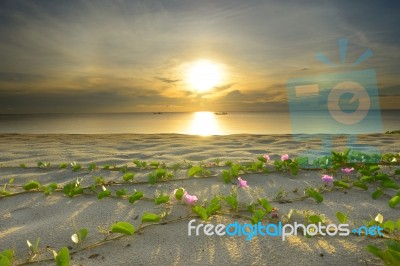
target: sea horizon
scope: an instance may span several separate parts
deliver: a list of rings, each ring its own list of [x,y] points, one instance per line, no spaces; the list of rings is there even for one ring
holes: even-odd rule
[[[213,111],[191,112],[140,112],[106,113],[48,113],[26,114],[0,114],[0,133],[33,134],[122,134],[126,133],[137,134],[180,134],[210,136],[209,135],[251,134],[362,134],[381,133],[400,129],[400,110],[382,110],[377,112],[370,110],[370,115],[376,115],[377,125],[364,124],[342,127],[332,127],[331,115],[326,112],[306,111],[297,111],[296,114],[306,118],[295,124],[295,118],[289,111],[275,111]]]

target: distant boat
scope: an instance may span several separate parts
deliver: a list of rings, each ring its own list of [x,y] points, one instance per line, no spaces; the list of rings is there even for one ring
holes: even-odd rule
[[[218,115],[226,115],[229,113],[225,112],[216,112],[213,114]]]
[[[161,112],[153,112],[153,114],[164,114]]]

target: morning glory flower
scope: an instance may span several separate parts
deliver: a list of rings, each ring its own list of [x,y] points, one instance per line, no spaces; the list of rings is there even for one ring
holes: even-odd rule
[[[191,195],[187,193],[185,193],[183,198],[184,202],[190,205],[192,205],[198,201],[198,199],[195,195]]]
[[[238,185],[239,188],[243,188],[248,187],[247,182],[248,181],[244,180],[240,177],[238,177],[239,184]]]
[[[333,180],[333,176],[327,175],[323,175],[321,179],[322,179],[323,182],[327,184],[332,182]]]
[[[264,154],[263,157],[267,162],[270,160],[270,156],[266,154]]]
[[[284,154],[281,156],[281,160],[284,161],[289,159],[289,155],[288,154]]]
[[[340,169],[343,170],[341,171],[347,174],[349,174],[354,170],[353,166],[352,168],[344,168]]]

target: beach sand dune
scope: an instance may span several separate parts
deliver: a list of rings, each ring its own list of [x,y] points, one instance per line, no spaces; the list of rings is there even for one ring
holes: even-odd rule
[[[93,184],[94,176],[101,176],[108,181],[122,182],[122,172],[100,169],[105,164],[120,166],[127,164],[139,183],[124,185],[131,194],[135,190],[143,191],[146,197],[152,198],[158,193],[171,193],[175,188],[184,187],[190,194],[197,195],[200,204],[216,195],[228,195],[235,184],[224,184],[219,175],[225,167],[210,166],[212,177],[187,179],[187,169],[177,169],[173,181],[150,185],[146,182],[149,170],[135,169],[132,161],[136,159],[148,162],[157,161],[169,164],[188,162],[197,164],[201,161],[212,164],[217,157],[221,161],[246,162],[255,161],[256,157],[266,153],[270,155],[272,160],[280,160],[280,155],[286,153],[292,158],[311,150],[320,150],[322,143],[318,136],[266,135],[236,135],[203,137],[171,134],[153,135],[120,134],[112,135],[47,135],[3,134],[0,138],[0,184],[5,184],[13,177],[15,185],[22,185],[33,179],[45,184],[55,182],[62,186],[82,177],[82,185],[87,186]],[[335,236],[317,237],[291,236],[284,241],[279,237],[257,236],[247,242],[244,236],[188,236],[189,218],[167,224],[150,226],[135,234],[72,255],[71,265],[223,265],[381,265],[380,261],[363,249],[367,244],[381,245],[384,239],[351,235],[345,237]],[[172,220],[191,214],[190,207],[183,204],[157,205],[148,200],[140,200],[131,205],[126,199],[114,197],[98,200],[95,194],[85,194],[70,198],[58,191],[49,196],[38,192],[33,192],[0,199],[0,251],[9,248],[15,248],[17,264],[24,262],[28,253],[26,239],[33,243],[40,236],[40,253],[36,259],[44,259],[53,257],[46,247],[57,250],[64,246],[71,246],[71,253],[77,249],[70,236],[75,232],[74,226],[89,229],[89,234],[83,246],[101,240],[104,236],[98,228],[108,228],[117,221],[128,221],[138,228],[144,212],[158,213],[168,210],[171,214],[165,219]],[[284,190],[288,199],[301,197],[305,188],[321,186],[322,170],[302,170],[296,177],[288,173],[260,173],[246,174],[243,178],[247,180],[249,187],[237,190],[240,203],[256,202],[258,198],[266,197],[277,210],[280,219],[291,210],[325,215],[328,221],[339,224],[335,216],[337,211],[349,214],[349,227],[361,226],[379,213],[386,219],[400,219],[400,208],[391,209],[388,205],[389,195],[385,194],[376,201],[370,197],[376,185],[371,185],[368,191],[353,188],[349,190],[338,190],[324,194],[324,202],[318,203],[311,199],[283,203],[276,199],[279,192]],[[357,146],[366,148],[371,147],[383,153],[400,151],[400,138],[395,135],[374,134],[357,136]],[[211,224],[248,223],[246,219],[229,215],[216,215],[206,222]],[[347,136],[332,136],[333,150],[342,151],[346,148]],[[78,162],[84,169],[75,172],[71,171],[70,162]],[[51,163],[51,167],[42,169],[36,166],[39,161]],[[96,163],[99,169],[87,171],[89,163]],[[297,214],[290,221],[304,222],[304,218]],[[58,165],[65,162],[69,164],[66,169],[59,169]],[[54,265],[54,261],[40,263],[36,265]],[[110,186],[113,193],[122,186]],[[200,218],[195,218],[197,224],[202,222]],[[391,171],[386,166],[383,171]],[[19,166],[25,164],[25,168]]]

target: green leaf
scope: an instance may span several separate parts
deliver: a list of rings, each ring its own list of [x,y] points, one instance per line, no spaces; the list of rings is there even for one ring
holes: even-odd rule
[[[13,259],[14,255],[14,251],[10,249],[6,249],[0,253],[0,266],[11,266],[11,263]]]
[[[175,193],[175,197],[177,200],[181,200],[184,194],[184,188],[181,188],[177,189]]]
[[[58,253],[55,259],[56,261],[56,265],[59,266],[69,266],[70,264],[70,258],[69,249],[66,247],[62,247]]]
[[[60,169],[65,169],[67,166],[67,164],[65,163],[61,163],[59,166]]]
[[[142,223],[156,223],[160,221],[161,220],[161,216],[153,213],[144,213],[141,220],[142,220]]]
[[[258,209],[254,211],[252,216],[251,219],[250,218],[252,224],[257,224],[257,223],[262,221],[262,220],[265,216],[266,215],[266,211]]]
[[[306,192],[306,194],[314,199],[317,203],[321,203],[323,200],[323,196],[316,190],[312,188],[308,188],[305,192]]]
[[[353,186],[358,187],[364,190],[368,190],[368,187],[364,182],[360,181],[354,181],[353,184]]]
[[[400,169],[396,169],[394,172],[395,175],[400,175]]]
[[[372,193],[372,197],[375,201],[377,199],[384,194],[384,190],[380,188],[377,189],[377,190]]]
[[[40,183],[38,181],[32,180],[30,181],[23,186],[23,189],[27,191],[34,189],[38,189],[40,187]]]
[[[269,200],[267,200],[264,198],[259,198],[258,201],[260,205],[264,208],[267,213],[270,213],[272,211],[272,207],[268,201]]]
[[[208,219],[208,215],[206,209],[203,207],[199,205],[195,205],[197,206],[192,207],[192,211],[198,215],[199,215],[199,216],[202,220],[206,220]]]
[[[238,206],[237,196],[235,195],[229,195],[225,197],[225,201],[235,210],[237,210]]]
[[[122,189],[116,191],[116,195],[120,197],[125,196],[127,193],[127,189],[126,188],[122,188]]]
[[[338,181],[334,181],[333,184],[334,185],[340,187],[342,187],[348,189],[350,188],[350,184],[347,183],[342,181],[336,180]]]
[[[396,223],[397,230],[399,230],[400,232],[400,218],[399,218]]]
[[[373,182],[375,180],[372,176],[368,175],[365,175],[361,177],[360,180],[360,181],[365,182]]]
[[[133,181],[134,177],[134,173],[125,173],[122,178],[123,178],[124,182],[129,182],[127,181],[131,180]]]
[[[144,195],[142,191],[136,191],[136,192],[132,194],[129,198],[129,202],[132,203],[133,203],[138,200],[142,198]]]
[[[44,187],[44,192],[46,196],[50,195],[51,194],[58,188],[58,184],[56,183],[50,183],[50,184]]]
[[[167,203],[169,200],[169,195],[161,195],[156,198],[155,199],[155,204],[160,205],[158,204]]]
[[[385,188],[399,189],[399,187],[393,180],[389,179],[385,180],[382,183],[382,187]]]
[[[108,190],[104,190],[98,193],[98,199],[102,199],[111,195],[111,191],[107,189]]]
[[[308,217],[308,219],[310,222],[311,223],[316,224],[320,222],[320,223],[324,223],[323,222],[322,218],[318,215],[312,215]]]
[[[96,163],[91,163],[90,165],[89,163],[88,169],[89,171],[93,171],[96,170]]]
[[[397,196],[397,195],[393,197],[389,200],[388,204],[391,208],[395,208],[400,202],[400,196]]]
[[[203,169],[204,171],[203,167],[199,166],[196,165],[196,166],[191,167],[188,171],[188,176],[191,177],[195,176],[196,175],[202,175]]]
[[[220,210],[221,208],[221,204],[220,206],[219,200],[215,202],[211,201],[210,205],[207,206],[206,211],[208,216],[210,216],[214,214]]]
[[[230,171],[229,170],[226,170],[222,171],[222,175],[221,173],[223,181],[228,184],[229,183],[231,183],[232,179],[232,175]]]
[[[348,216],[347,218],[347,215],[346,215],[341,212],[337,212],[336,215],[336,216],[340,223],[345,224],[346,224],[347,220]]]
[[[135,230],[133,225],[127,222],[117,222],[112,225],[110,231],[113,233],[119,233],[127,235],[131,235],[133,234]]]
[[[393,232],[395,229],[396,225],[394,221],[390,220],[386,221],[383,225],[383,228],[389,230],[387,231]]]

